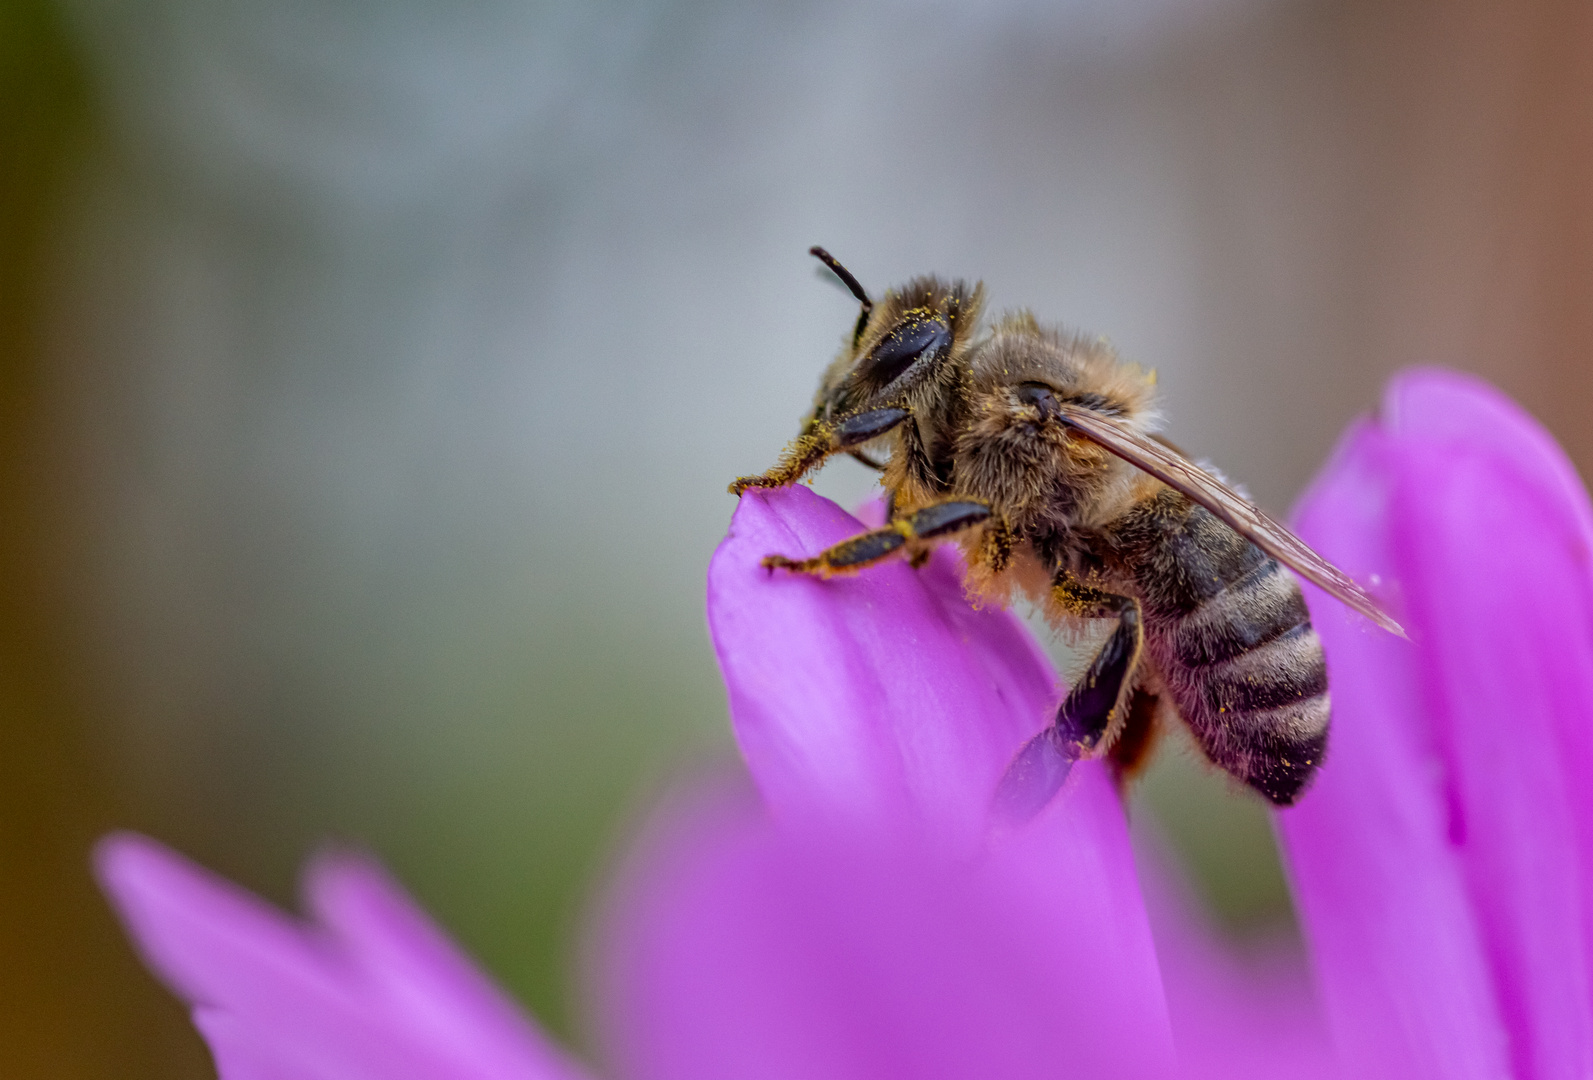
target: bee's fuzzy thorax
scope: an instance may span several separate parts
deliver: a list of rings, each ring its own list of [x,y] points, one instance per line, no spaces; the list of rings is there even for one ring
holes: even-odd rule
[[[1028,310],[1005,314],[979,349],[972,370],[975,385],[1016,384],[1034,382],[1050,385],[1065,396],[1091,398],[1090,405],[1121,417],[1147,433],[1160,429],[1161,416],[1157,408],[1155,373],[1120,358],[1108,339],[1040,324]]]
[[[1116,417],[1148,433],[1158,424],[1153,375],[1120,360],[1108,342],[1040,325],[1028,311],[1005,315],[970,354],[956,456],[957,486],[987,496],[1018,532],[1065,533],[1099,526],[1119,516],[1142,497],[1148,477],[1089,441],[1075,438],[1060,424],[1047,419],[1020,398],[1023,386],[1043,387],[1060,401],[1078,404]]]

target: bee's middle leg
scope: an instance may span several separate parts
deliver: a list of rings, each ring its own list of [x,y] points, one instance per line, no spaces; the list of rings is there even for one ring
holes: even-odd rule
[[[943,539],[991,520],[992,512],[988,504],[979,501],[955,499],[932,504],[913,513],[894,520],[882,528],[870,531],[841,542],[808,559],[795,560],[782,555],[770,555],[762,560],[764,566],[823,576],[852,572],[900,553],[912,542]]]

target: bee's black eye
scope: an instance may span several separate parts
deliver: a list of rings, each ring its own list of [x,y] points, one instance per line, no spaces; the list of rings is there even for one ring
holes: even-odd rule
[[[922,357],[936,357],[944,355],[949,349],[952,341],[951,331],[946,323],[936,318],[919,318],[906,321],[899,325],[877,345],[860,366],[860,373],[877,385],[884,386],[892,382]]]

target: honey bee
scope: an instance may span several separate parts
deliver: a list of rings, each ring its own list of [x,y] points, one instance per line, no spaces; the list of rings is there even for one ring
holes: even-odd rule
[[[895,556],[921,562],[935,543],[953,540],[963,549],[970,592],[998,603],[1026,594],[1057,627],[1076,629],[1088,620],[1115,619],[1115,627],[1042,732],[1015,759],[1001,790],[1037,810],[1081,757],[1109,755],[1122,773],[1139,762],[1162,711],[1180,716],[1209,760],[1281,807],[1296,801],[1321,765],[1328,735],[1330,704],[1323,650],[1291,569],[1392,633],[1404,633],[1361,587],[1223,481],[1156,435],[1155,376],[1119,359],[1109,344],[1042,325],[1025,310],[982,323],[983,288],[924,275],[874,301],[851,273],[822,248],[810,249],[858,299],[862,311],[822,380],[803,430],[769,472],[736,480],[731,493],[792,484],[836,453],[849,453],[883,473],[888,523],[805,558],[771,553],[764,566],[820,576],[852,573]]]

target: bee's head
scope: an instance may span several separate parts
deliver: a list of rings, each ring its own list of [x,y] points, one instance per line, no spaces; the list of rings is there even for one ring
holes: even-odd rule
[[[888,291],[877,304],[871,300],[856,278],[820,247],[811,251],[836,273],[862,304],[860,314],[845,346],[825,374],[815,401],[814,420],[831,420],[860,410],[888,405],[917,405],[924,392],[951,385],[957,363],[963,358],[978,322],[983,296],[982,288],[959,281],[949,284],[933,277],[918,277],[899,290]]]

